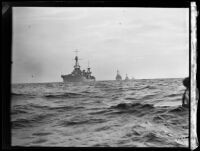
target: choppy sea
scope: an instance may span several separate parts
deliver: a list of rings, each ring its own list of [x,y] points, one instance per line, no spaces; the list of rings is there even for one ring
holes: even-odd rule
[[[183,93],[185,89],[182,83],[182,79],[143,79],[126,82],[108,81],[98,81],[94,83],[79,83],[75,84],[53,83],[12,84],[11,117],[12,133],[12,146],[38,146],[75,147],[163,147],[188,147],[189,123],[189,109],[181,106],[181,101]]]

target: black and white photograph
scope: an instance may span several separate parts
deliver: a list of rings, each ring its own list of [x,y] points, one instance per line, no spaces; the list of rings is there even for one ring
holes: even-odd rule
[[[189,148],[189,105],[190,101],[189,54],[189,8],[128,7],[12,7],[12,55],[11,78],[11,105],[10,109],[11,123],[11,146],[34,147],[180,147]]]

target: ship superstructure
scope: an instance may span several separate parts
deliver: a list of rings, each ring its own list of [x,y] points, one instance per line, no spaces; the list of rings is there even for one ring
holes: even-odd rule
[[[95,81],[95,77],[91,75],[92,72],[90,70],[89,63],[88,66],[87,71],[83,70],[83,72],[81,69],[78,61],[78,57],[77,52],[79,51],[75,51],[76,53],[75,59],[75,63],[74,68],[71,74],[63,75],[60,76],[63,78],[63,82],[86,82]]]

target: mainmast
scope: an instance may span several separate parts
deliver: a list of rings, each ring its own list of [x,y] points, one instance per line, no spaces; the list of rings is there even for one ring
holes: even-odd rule
[[[88,68],[87,68],[89,72],[90,72],[89,60],[88,63]]]
[[[88,63],[87,73],[90,78],[91,75],[90,67],[89,64],[89,60]]]

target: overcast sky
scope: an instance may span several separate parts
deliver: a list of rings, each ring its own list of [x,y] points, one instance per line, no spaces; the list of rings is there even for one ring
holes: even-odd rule
[[[81,69],[86,69],[88,60],[90,61],[91,71],[97,80],[114,80],[116,75],[117,68],[124,79],[127,73],[129,77],[142,78],[180,78],[188,76],[189,72],[189,12],[188,8],[127,8],[120,7],[116,8],[96,8],[90,8],[62,7],[58,8],[30,7],[17,7],[13,9],[13,43],[12,48],[13,52],[12,83],[31,82],[58,82],[62,81],[61,74],[67,74],[71,73],[73,69],[75,53],[73,52],[76,48],[80,51],[77,55],[83,60],[80,60]]]

